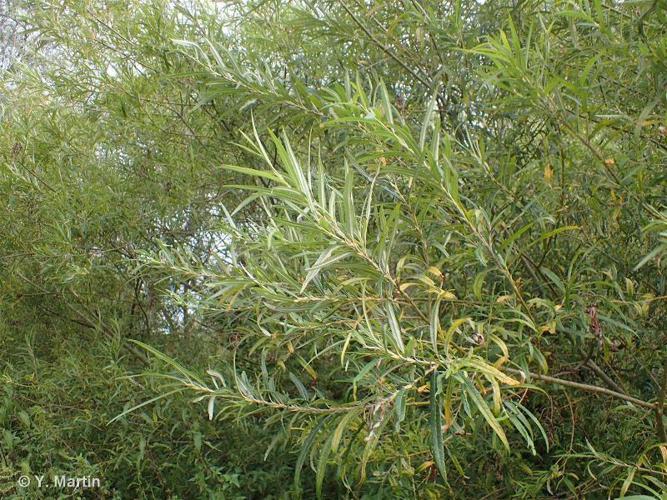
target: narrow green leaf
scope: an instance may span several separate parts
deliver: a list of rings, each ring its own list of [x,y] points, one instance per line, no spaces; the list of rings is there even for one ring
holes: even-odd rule
[[[435,462],[442,477],[446,480],[446,469],[443,430],[442,409],[442,399],[439,373],[436,369],[431,375],[430,394],[431,430],[432,450]]]
[[[306,459],[319,433],[327,420],[327,416],[320,421],[311,431],[302,445],[295,465],[294,484],[296,489],[300,490],[301,486],[300,482],[301,472]]]
[[[328,438],[321,450],[317,466],[316,473],[316,494],[318,499],[322,498],[322,488],[323,482],[325,475],[328,460],[331,450],[331,445],[334,435],[335,434],[331,434]]]
[[[425,146],[427,133],[432,121],[434,112],[436,108],[436,101],[439,90],[440,89],[436,89],[428,103],[426,109],[425,115],[423,119],[420,133],[419,144],[420,150],[423,151]],[[437,162],[437,155],[435,158]]]
[[[254,177],[261,177],[266,179],[271,180],[279,184],[287,185],[286,181],[279,175],[269,172],[251,168],[233,165],[223,165],[223,169],[236,172],[246,175]]]
[[[310,282],[326,267],[336,262],[345,259],[352,254],[349,252],[344,252],[337,255],[333,253],[341,247],[338,246],[333,246],[323,252],[309,269],[301,289],[300,293],[304,292]]]
[[[438,295],[432,308],[431,311],[429,327],[430,337],[432,347],[435,353],[438,354],[438,346],[437,348],[438,335],[440,328],[440,320],[439,316],[440,310],[440,304],[442,300],[442,295]]]
[[[396,396],[394,404],[394,407],[396,415],[396,431],[398,432],[400,429],[400,425],[404,420],[406,415],[406,411],[407,403],[405,390],[400,390]]]
[[[624,498],[629,489],[633,482],[634,477],[638,468],[632,466],[629,470],[627,475],[622,485],[620,492],[620,498]]]
[[[510,448],[509,443],[503,429],[484,400],[479,392],[468,378],[461,376],[462,386],[486,421],[498,436],[508,451]]]
[[[393,305],[391,303],[387,303],[386,308],[390,329],[394,346],[398,349],[399,353],[403,354],[404,350],[404,344],[402,339],[402,335],[400,327],[396,317]]]
[[[354,179],[354,175],[346,161],[345,164],[345,183],[343,193],[343,214],[345,218],[346,225],[346,229],[349,235],[353,237],[356,233],[356,218],[353,195]]]
[[[362,410],[360,409],[352,409],[342,417],[334,432],[332,436],[332,440],[330,444],[331,448],[333,452],[337,452],[341,442],[343,434],[345,430],[353,419],[359,415]]]
[[[390,124],[394,124],[393,115],[393,110],[390,101],[389,95],[386,88],[384,82],[380,82],[380,89],[382,97],[383,105],[385,113],[387,120]]]

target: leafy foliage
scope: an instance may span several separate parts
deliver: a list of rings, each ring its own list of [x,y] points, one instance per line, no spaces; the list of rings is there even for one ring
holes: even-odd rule
[[[39,43],[25,72],[7,71],[2,116],[0,189],[3,193],[2,308],[9,354],[27,333],[46,350],[21,357],[25,364],[7,364],[10,380],[39,375],[40,399],[30,411],[6,405],[13,426],[54,405],[52,387],[63,383],[58,367],[67,365],[77,379],[89,371],[95,388],[74,394],[76,433],[109,424],[78,448],[90,454],[106,448],[110,457],[85,459],[120,492],[223,495],[456,497],[661,496],[667,486],[665,280],[667,23],[664,2],[354,2],[231,2],[218,7],[126,1],[24,6]],[[47,439],[43,424],[10,460],[35,470],[51,466],[19,455],[58,446]],[[243,451],[223,461],[201,444],[226,439],[224,448],[238,449],[237,428],[250,436]],[[170,450],[168,478],[143,461],[149,445]],[[195,437],[191,447],[174,450],[174,429]],[[94,422],[81,416],[105,399],[111,402]],[[139,458],[120,444],[141,441]],[[68,63],[54,66],[44,56],[56,55]]]

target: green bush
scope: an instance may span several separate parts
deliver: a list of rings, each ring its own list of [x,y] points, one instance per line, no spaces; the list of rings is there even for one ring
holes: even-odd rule
[[[667,18],[664,2],[462,2],[250,1],[198,6],[126,0],[19,5],[17,15],[29,29],[24,56],[4,74],[0,184],[2,196],[1,294],[5,375],[3,448],[6,491],[24,495],[12,482],[19,472],[56,470],[104,477],[104,495],[140,496],[445,498],[492,497],[661,497],[667,488],[667,440],[664,411],[667,387],[665,244],[667,173]]]

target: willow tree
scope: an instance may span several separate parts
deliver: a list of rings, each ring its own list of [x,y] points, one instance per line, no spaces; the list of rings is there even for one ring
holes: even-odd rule
[[[105,136],[115,145],[107,161],[109,172],[142,172],[146,159],[164,174],[151,192],[141,179],[136,187],[132,252],[121,259],[127,275],[150,285],[165,309],[182,311],[148,323],[140,340],[124,344],[149,354],[151,380],[164,380],[164,397],[182,392],[202,403],[210,419],[265,426],[275,437],[265,444],[267,461],[290,456],[295,468],[293,489],[319,495],[508,496],[661,494],[666,487],[665,247],[667,35],[663,2],[434,2],[274,1],[228,3],[209,16],[196,17],[179,5],[174,18],[189,28],[162,37],[158,47],[141,45],[141,32],[161,33],[159,21],[130,32],[151,62],[163,61],[173,78],[163,78],[131,51],[120,51],[107,88],[95,79],[105,66],[76,65],[71,76],[80,86],[65,98],[87,110],[81,96],[91,89],[117,104],[118,118]],[[193,366],[185,355],[169,357],[160,347],[158,332],[179,333],[182,347],[207,338],[208,372]],[[150,109],[134,106],[128,115],[126,95],[147,81],[146,74],[154,77]],[[45,14],[40,30],[57,39],[59,25]],[[120,421],[156,402],[153,397],[116,415]],[[101,323],[117,314],[113,303],[98,314]],[[180,95],[180,109],[164,97],[166,91]],[[155,114],[173,128],[166,130],[152,121]],[[147,128],[150,138],[126,142]],[[102,22],[84,9],[83,20]],[[94,151],[100,140],[91,138],[87,150]],[[107,14],[115,21],[123,9]],[[187,102],[196,112],[181,112]]]

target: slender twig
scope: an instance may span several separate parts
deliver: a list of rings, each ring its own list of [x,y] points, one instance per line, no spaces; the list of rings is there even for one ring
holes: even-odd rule
[[[341,6],[368,37],[372,41],[389,56],[421,83],[429,89],[433,86],[426,80],[417,73],[405,63],[388,48],[379,41],[363,24],[344,2],[341,2]]]
[[[579,389],[584,391],[607,395],[633,403],[641,407],[649,409],[656,409],[660,406],[664,406],[664,399],[655,404],[647,402],[625,394],[602,387],[557,378],[516,369],[506,368],[505,371],[512,374],[543,381],[563,386]]]
[[[621,393],[626,394],[626,391],[610,377],[591,359],[589,359],[586,364],[586,366],[596,373],[609,387],[617,392]]]
[[[667,397],[667,359],[664,360],[663,367],[663,377],[661,390],[655,407],[656,417],[656,425],[659,439],[664,443],[667,443],[667,432],[663,423],[665,401]]]

